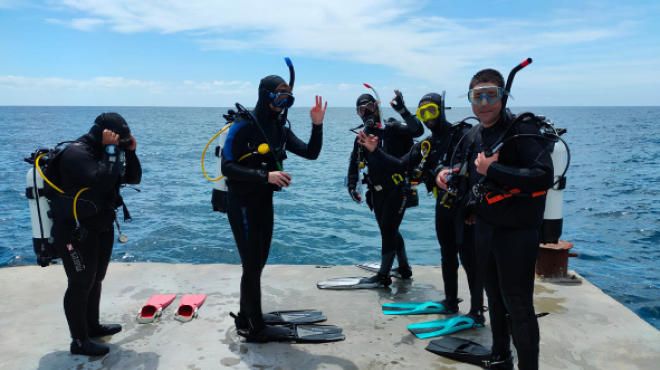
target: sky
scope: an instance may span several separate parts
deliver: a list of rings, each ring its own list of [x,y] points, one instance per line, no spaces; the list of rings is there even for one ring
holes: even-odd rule
[[[446,91],[448,106],[469,107],[467,99],[457,97],[466,93],[471,76],[483,68],[496,68],[506,77],[511,69],[530,56],[534,62],[516,75],[508,106],[657,106],[659,100],[653,92],[660,81],[660,5],[659,1],[535,1],[497,0],[460,2],[454,1],[362,0],[358,1],[260,0],[229,1],[225,0],[0,0],[0,105],[91,106],[157,106],[224,107],[240,102],[247,106],[255,105],[260,78],[276,73],[288,81],[288,69],[283,58],[290,57],[297,73],[294,91],[297,107],[312,106],[315,95],[320,95],[334,107],[354,107],[358,95],[369,92],[363,83],[371,84],[388,103],[395,89],[402,90],[407,106],[415,106],[424,93]]]

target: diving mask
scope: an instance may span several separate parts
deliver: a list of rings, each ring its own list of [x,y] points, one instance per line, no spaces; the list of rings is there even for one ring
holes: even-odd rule
[[[505,94],[513,98],[507,91],[500,87],[494,86],[486,86],[470,89],[467,95],[462,95],[461,97],[467,96],[470,103],[474,105],[479,105],[483,99],[486,99],[487,104],[493,104],[500,100]]]
[[[440,114],[440,110],[438,105],[434,103],[430,103],[422,106],[417,109],[416,115],[419,120],[423,122],[437,118]]]
[[[290,108],[294,103],[295,98],[292,94],[286,91],[279,91],[281,92],[270,93],[269,95],[271,104],[277,107]]]
[[[376,104],[372,102],[366,104],[358,106],[357,109],[357,114],[362,117],[370,115],[375,113],[377,108]]]

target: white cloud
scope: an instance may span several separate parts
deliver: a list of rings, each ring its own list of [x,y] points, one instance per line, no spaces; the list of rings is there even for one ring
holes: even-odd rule
[[[226,82],[223,80],[221,81],[214,81],[213,84],[215,86],[229,86],[241,84],[244,82],[238,81],[234,81]]]
[[[83,31],[89,32],[93,31],[101,26],[106,22],[100,19],[82,18],[74,19],[69,21],[65,21],[58,19],[54,19],[50,18],[45,21],[50,23],[62,25],[70,28],[77,29]]]
[[[294,89],[294,93],[300,91],[314,91],[326,85],[319,83],[311,85],[295,85]]]
[[[159,83],[143,81],[132,79],[126,79],[122,77],[98,77],[86,80],[82,80],[66,79],[54,77],[46,78],[35,78],[16,76],[0,76],[0,88],[5,88],[23,90],[46,89],[56,90],[71,89],[84,89],[93,90],[115,88],[147,87],[151,88],[158,87]]]
[[[22,4],[20,0],[0,0],[0,9],[8,9],[16,7]]]
[[[434,14],[420,16],[417,12],[428,4],[424,1],[366,0],[358,1],[313,2],[305,0],[287,0],[269,1],[249,0],[238,2],[207,0],[184,2],[173,0],[60,0],[61,4],[91,16],[66,22],[69,26],[83,30],[91,30],[103,25],[122,33],[149,32],[171,33],[186,32],[206,50],[251,50],[341,60],[391,67],[403,75],[441,82],[455,75],[459,69],[506,55],[517,54],[551,47],[576,45],[618,36],[634,25],[627,21],[588,23],[576,16],[545,20],[492,19],[454,20]]]
[[[358,88],[362,88],[362,85],[348,84],[343,83],[338,85],[338,90],[349,90]]]

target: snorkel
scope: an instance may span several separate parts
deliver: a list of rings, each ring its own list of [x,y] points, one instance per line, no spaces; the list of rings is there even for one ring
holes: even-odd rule
[[[293,88],[295,80],[295,71],[291,60],[287,57],[285,57],[285,61],[289,69],[290,75],[289,85],[292,89]]]
[[[505,93],[502,99],[502,112],[505,112],[509,94],[511,90],[511,86],[513,82],[514,78],[518,71],[519,71],[527,66],[532,63],[532,58],[528,58],[512,69],[507,78],[505,89]]]
[[[375,102],[378,108],[379,116],[379,120],[382,122],[378,122],[376,126],[377,128],[384,129],[384,125],[382,123],[383,119],[383,115],[382,111],[380,98],[378,93],[377,92],[373,87],[366,83],[364,83],[364,86],[371,89],[376,97],[376,102]]]

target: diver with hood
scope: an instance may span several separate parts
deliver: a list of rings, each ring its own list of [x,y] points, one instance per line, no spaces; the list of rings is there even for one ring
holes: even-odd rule
[[[137,184],[141,181],[142,169],[135,151],[137,144],[125,119],[117,113],[103,113],[97,117],[88,133],[82,136],[66,147],[55,159],[55,164],[48,169],[49,177],[63,193],[51,193],[51,210],[54,221],[51,234],[55,241],[54,246],[62,261],[68,280],[68,287],[64,296],[64,311],[73,341],[70,347],[71,353],[91,356],[104,355],[110,351],[107,345],[95,342],[89,338],[115,334],[123,330],[120,324],[101,324],[99,320],[99,310],[102,286],[112,254],[114,239],[114,228],[117,207],[124,205],[124,219],[130,218],[119,191],[121,184]]]
[[[435,179],[441,170],[454,167],[460,162],[460,155],[454,155],[458,145],[472,126],[464,121],[452,125],[445,118],[444,94],[428,93],[420,99],[416,115],[412,115],[405,106],[402,94],[395,90],[396,97],[390,102],[410,127],[421,122],[431,131],[431,135],[414,145],[406,155],[400,158],[389,155],[379,148],[375,137],[362,132],[358,135],[358,143],[368,150],[381,164],[398,173],[408,173],[413,181],[424,183],[429,193],[433,193],[436,198],[435,223],[436,233],[441,248],[442,274],[444,283],[445,299],[437,303],[438,313],[446,315],[458,312],[458,281],[459,255],[467,276],[471,297],[470,311],[466,316],[457,318],[466,329],[486,322],[483,313],[483,290],[477,292],[474,285],[476,270],[476,264],[474,248],[474,226],[470,225],[460,229],[462,237],[457,238],[455,225],[457,217],[456,207],[452,207],[446,191],[438,191]],[[456,331],[456,325],[444,325]]]
[[[226,176],[228,189],[227,202],[228,219],[235,239],[242,263],[242,277],[240,287],[240,310],[234,319],[238,332],[252,342],[265,342],[282,340],[291,336],[290,328],[267,325],[262,314],[260,279],[262,271],[268,259],[274,224],[273,193],[291,185],[292,177],[283,170],[282,163],[287,158],[286,150],[306,159],[315,160],[321,151],[324,115],[327,103],[323,106],[321,97],[317,95],[315,105],[309,110],[312,123],[310,142],[306,144],[293,133],[286,117],[287,111],[293,104],[292,88],[280,76],[270,75],[260,81],[258,100],[255,108],[251,111],[244,110],[238,112],[230,129],[222,152],[221,173]],[[256,150],[266,145],[268,150]]]
[[[528,60],[512,70],[505,87],[503,75],[493,69],[482,69],[471,78],[467,96],[479,123],[473,127],[461,145],[463,162],[457,178],[459,182],[456,198],[459,205],[459,216],[466,224],[475,224],[475,248],[478,268],[477,286],[483,285],[487,294],[492,335],[492,369],[514,369],[510,346],[512,338],[518,357],[518,370],[538,369],[540,333],[533,300],[536,259],[539,245],[539,230],[543,221],[546,190],[553,186],[554,170],[549,147],[531,113],[513,114],[505,107],[514,74],[532,61]],[[446,190],[451,169],[440,171],[436,181],[439,187]]]
[[[359,138],[356,138],[350,157],[347,179],[347,186],[349,194],[355,202],[360,203],[366,200],[369,207],[374,213],[381,233],[382,243],[380,268],[376,275],[361,280],[354,288],[376,288],[389,286],[392,282],[390,275],[395,256],[399,264],[398,271],[402,278],[411,278],[412,270],[408,261],[403,238],[399,232],[399,228],[405,214],[404,189],[403,173],[395,171],[388,167],[369,151],[365,151],[359,143]],[[366,135],[371,135],[378,140],[377,146],[384,152],[398,158],[406,154],[409,150],[413,143],[412,138],[421,136],[424,131],[423,125],[416,121],[406,124],[391,118],[383,123],[379,103],[371,94],[362,94],[356,101],[357,113],[364,125],[359,126]],[[359,184],[362,167],[366,167],[369,172],[364,174],[364,181],[368,188],[364,200],[360,191],[363,184]]]

